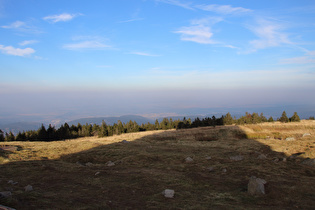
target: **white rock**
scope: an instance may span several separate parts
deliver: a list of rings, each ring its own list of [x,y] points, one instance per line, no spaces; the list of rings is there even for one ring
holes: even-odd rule
[[[312,135],[309,133],[305,133],[304,132],[303,137],[310,136]]]
[[[100,174],[100,172],[96,172],[95,175],[96,176]]]
[[[161,193],[167,198],[173,198],[175,193],[175,191],[171,189],[166,189]]]
[[[33,190],[33,187],[31,185],[27,185],[25,188],[25,191],[28,192]]]
[[[211,156],[207,156],[206,159],[207,160],[211,160],[213,158]]]
[[[15,185],[19,183],[17,182],[12,181],[14,180],[9,180],[8,183],[9,184]]]
[[[289,141],[294,141],[296,139],[293,137],[288,137],[284,140]]]
[[[264,186],[267,182],[263,179],[257,178],[254,176],[252,176],[249,181],[248,186],[248,193],[251,195],[264,195],[265,193],[265,188]]]
[[[105,164],[109,167],[116,165],[115,164],[115,163],[111,161],[109,161]]]
[[[244,159],[243,156],[239,155],[235,156],[231,156],[230,159],[236,161],[240,161]]]
[[[186,159],[185,157],[185,162],[189,163],[193,162],[193,159],[191,157],[187,157]]]

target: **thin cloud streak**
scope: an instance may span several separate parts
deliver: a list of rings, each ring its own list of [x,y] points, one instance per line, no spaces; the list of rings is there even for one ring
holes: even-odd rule
[[[0,51],[4,54],[12,55],[17,56],[21,56],[23,57],[28,56],[36,52],[35,51],[35,50],[31,48],[27,48],[23,49],[19,48],[15,48],[11,46],[6,46],[0,45]]]
[[[79,15],[75,14],[61,13],[63,14],[55,15],[54,15],[43,17],[43,21],[44,20],[54,23],[61,22],[66,22],[71,20],[75,17]]]
[[[222,5],[213,4],[209,5],[197,5],[196,8],[203,10],[217,13],[225,15],[230,14],[239,14],[252,12],[252,10],[251,9],[247,9],[242,7],[233,7],[230,5]]]
[[[137,51],[139,52],[130,52],[129,54],[137,55],[144,56],[153,57],[157,57],[161,55],[150,54],[152,53],[141,52]]]
[[[178,0],[156,0],[156,2],[166,3],[172,5],[178,6],[186,9],[193,10],[194,10],[193,5],[192,7],[191,3],[184,3]]]
[[[19,43],[20,46],[24,46],[34,44],[40,42],[36,40],[26,40],[24,41]]]
[[[101,42],[93,40],[89,40],[87,41],[83,41],[75,43],[69,44],[67,44],[63,45],[63,48],[69,50],[86,50],[91,49],[91,50],[111,48],[109,47],[112,47]]]

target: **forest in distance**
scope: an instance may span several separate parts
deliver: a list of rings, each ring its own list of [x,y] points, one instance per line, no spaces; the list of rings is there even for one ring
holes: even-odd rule
[[[147,122],[149,123],[139,125],[136,121],[130,121],[127,123],[122,123],[120,120],[112,125],[107,125],[104,120],[101,125],[87,123],[83,125],[79,124],[69,126],[66,122],[57,129],[51,125],[49,125],[47,130],[43,124],[38,130],[34,130],[19,132],[16,136],[11,132],[4,132],[0,130],[0,142],[19,141],[53,141],[93,136],[103,137],[117,135],[124,133],[128,133],[145,131],[158,130],[179,129],[183,129],[200,127],[226,125],[230,125],[234,124],[238,125],[249,124],[255,124],[263,122],[270,122],[279,121],[284,123],[293,122],[299,122],[300,118],[296,111],[291,117],[287,117],[285,110],[280,117],[275,120],[270,116],[268,120],[262,113],[260,115],[255,112],[251,114],[246,111],[245,115],[238,118],[232,116],[229,112],[218,119],[214,116],[201,119],[197,117],[193,122],[190,118],[186,119],[185,116],[181,121],[180,119],[174,120],[171,118],[165,118],[160,122],[156,119],[154,124]],[[314,117],[309,117],[309,120],[314,120]]]

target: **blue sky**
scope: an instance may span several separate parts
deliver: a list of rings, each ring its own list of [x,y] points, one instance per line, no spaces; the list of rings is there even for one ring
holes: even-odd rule
[[[177,107],[181,108],[198,107],[208,108],[216,107],[286,105],[299,103],[314,104],[315,76],[315,2],[310,0],[267,0],[261,1],[229,0],[200,0],[196,1],[184,0],[100,0],[91,1],[27,0],[20,1],[0,0],[0,96],[3,101],[0,106],[2,113],[20,115],[26,115],[86,110],[99,110],[96,115],[143,114],[157,111],[151,107]]]

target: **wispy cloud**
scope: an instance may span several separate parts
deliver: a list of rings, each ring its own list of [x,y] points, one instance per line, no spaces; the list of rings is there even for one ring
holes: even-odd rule
[[[43,17],[43,21],[44,20],[54,23],[61,22],[66,22],[71,20],[75,17],[79,15],[78,14],[74,14],[62,13],[63,14],[55,15],[54,15]]]
[[[19,43],[20,46],[24,46],[34,44],[40,42],[36,40],[26,40],[24,41]]]
[[[112,47],[104,43],[104,39],[100,37],[96,36],[76,36],[72,38],[74,42],[73,43],[65,44],[63,46],[64,49],[71,50],[79,50],[77,51],[84,50],[100,50],[108,48],[110,48]]]
[[[158,55],[144,52],[134,51],[136,52],[132,52],[128,53],[131,54],[143,56],[156,57],[161,55]]]
[[[191,21],[191,26],[183,27],[176,31],[173,32],[176,33],[182,34],[181,35],[180,39],[184,41],[190,41],[202,44],[213,44],[218,43],[212,39],[213,34],[211,30],[211,26],[216,23],[222,21],[222,18],[205,18],[203,19],[199,19]]]
[[[251,9],[247,9],[242,7],[233,7],[230,5],[222,5],[212,4],[210,5],[197,5],[196,8],[207,11],[209,11],[217,13],[226,15],[229,14],[238,14],[247,13],[252,11]]]
[[[287,58],[280,60],[280,63],[283,64],[315,64],[315,51],[309,51],[303,56],[297,57]]]
[[[144,20],[144,18],[133,18],[131,19],[126,20],[122,21],[117,22],[119,23],[125,23],[139,21]]]
[[[30,23],[31,21],[26,22],[20,21],[16,21],[8,25],[5,25],[1,26],[1,28],[14,30],[26,33],[30,33],[37,34],[42,32],[39,30],[34,26]]]
[[[63,45],[63,48],[70,50],[74,50],[91,49],[100,49],[109,48],[110,46],[105,44],[98,41],[92,40],[88,40],[90,41],[83,41],[75,43],[69,44],[67,44]]]
[[[259,39],[254,40],[250,41],[250,46],[251,44],[252,50],[250,51],[254,52],[258,50],[267,48],[272,47],[280,46],[282,44],[292,44],[292,43],[289,39],[287,34],[283,31],[284,27],[280,24],[276,22],[267,20],[265,19],[260,19],[257,21],[257,25],[248,27]]]
[[[0,45],[0,51],[4,54],[12,55],[17,56],[22,56],[22,57],[31,55],[31,54],[35,53],[35,50],[31,48],[27,48],[23,49],[19,48],[15,48],[11,46],[6,46]]]
[[[156,0],[156,2],[166,3],[169,4],[181,7],[187,9],[194,10],[194,9],[191,3],[189,2],[184,2],[177,0]]]
[[[8,25],[0,26],[3,28],[10,29],[14,29],[21,28],[26,26],[26,23],[21,21],[16,21]]]

